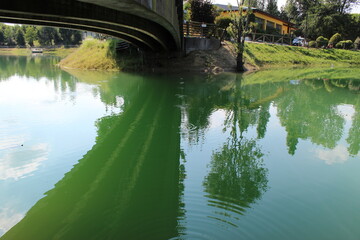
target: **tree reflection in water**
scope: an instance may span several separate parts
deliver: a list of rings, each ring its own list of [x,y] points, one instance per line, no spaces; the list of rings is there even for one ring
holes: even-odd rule
[[[206,192],[209,193],[208,197],[209,205],[217,208],[217,210],[221,209],[226,211],[226,213],[220,213],[223,217],[216,218],[230,224],[236,226],[231,220],[224,220],[224,216],[229,216],[236,219],[236,214],[242,215],[246,208],[259,199],[267,189],[268,178],[267,180],[268,171],[265,167],[263,161],[263,154],[255,139],[247,139],[243,133],[252,125],[257,124],[258,138],[264,137],[266,130],[266,125],[270,116],[268,109],[270,104],[268,103],[252,109],[249,107],[252,101],[248,100],[238,75],[236,80],[231,88],[227,90],[228,98],[226,112],[227,112],[224,124],[225,128],[224,131],[229,130],[229,137],[221,148],[213,153],[210,165],[210,172],[205,178],[203,184]]]

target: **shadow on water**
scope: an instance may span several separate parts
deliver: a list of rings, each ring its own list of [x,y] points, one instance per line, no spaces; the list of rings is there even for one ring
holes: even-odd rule
[[[99,119],[96,123],[98,134],[96,143],[90,151],[57,183],[53,189],[47,192],[45,197],[37,202],[20,222],[5,234],[1,239],[134,239],[166,239],[177,236],[177,217],[181,215],[179,207],[179,156],[180,136],[179,132],[180,118],[180,111],[178,107],[174,84],[168,81],[144,79],[140,76],[123,75],[118,79],[108,79],[107,83],[96,82],[102,86],[100,91],[101,99],[110,105],[116,104],[117,98],[121,96],[124,102],[123,111],[120,115],[112,115]],[[85,81],[97,82],[94,78]]]
[[[174,78],[160,77],[146,77],[122,74],[118,75],[72,71],[68,73],[49,66],[50,72],[38,67],[37,58],[0,58],[1,73],[0,79],[5,80],[14,74],[38,79],[45,77],[55,82],[54,87],[65,85],[76,92],[76,85],[82,82],[99,86],[93,93],[109,106],[123,107],[121,114],[104,117],[97,120],[98,135],[95,145],[49,192],[30,209],[24,218],[0,239],[153,239],[186,238],[186,229],[179,220],[186,219],[186,206],[182,201],[185,186],[183,181],[186,176],[186,166],[179,161],[183,154],[180,150],[180,139],[194,145],[200,144],[209,129],[211,114],[218,110],[225,111],[225,120],[222,125],[227,136],[219,149],[213,149],[208,173],[203,179],[203,188],[207,195],[207,205],[224,212],[217,219],[236,227],[236,216],[245,214],[246,209],[259,200],[268,188],[268,171],[264,164],[264,154],[258,142],[266,136],[271,106],[276,106],[278,119],[287,132],[286,142],[289,154],[295,155],[299,139],[306,139],[330,149],[334,148],[343,134],[344,120],[338,109],[337,105],[346,104],[354,106],[352,126],[346,139],[349,144],[348,152],[356,156],[360,149],[360,100],[359,89],[360,85],[359,70],[347,71],[347,75],[334,70],[323,70],[265,71],[246,76],[227,74],[209,77],[191,76],[184,80],[183,84]],[[248,131],[255,128],[256,136],[249,138]],[[235,215],[228,220],[227,213]],[[120,97],[123,104],[119,104]]]

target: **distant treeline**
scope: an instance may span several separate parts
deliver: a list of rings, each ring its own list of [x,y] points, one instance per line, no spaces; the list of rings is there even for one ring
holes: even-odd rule
[[[65,45],[77,45],[81,43],[82,39],[82,32],[80,31],[60,28],[46,27],[35,26],[15,25],[7,25],[0,22],[0,46],[31,46],[29,47],[38,46]]]

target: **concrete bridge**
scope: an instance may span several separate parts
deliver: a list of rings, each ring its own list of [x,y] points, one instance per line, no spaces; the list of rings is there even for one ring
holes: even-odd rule
[[[83,30],[106,34],[123,39],[143,49],[156,52],[167,51],[172,51],[181,49],[181,33],[180,28],[182,21],[182,0],[31,0],[10,0],[1,2],[0,9],[0,22],[50,26]]]

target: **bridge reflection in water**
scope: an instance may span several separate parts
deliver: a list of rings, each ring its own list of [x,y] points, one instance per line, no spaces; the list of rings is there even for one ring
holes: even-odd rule
[[[5,234],[1,239],[149,239],[149,235],[154,239],[165,239],[178,236],[177,227],[177,219],[179,215],[179,171],[180,137],[179,131],[180,119],[180,110],[177,106],[176,87],[169,87],[175,83],[160,81],[150,81],[128,76],[121,89],[126,104],[120,116],[110,116],[99,119],[96,123],[98,130],[98,135],[96,143],[93,147],[53,189],[46,193],[46,197],[37,202],[20,222]],[[111,102],[115,101],[116,95],[106,95],[103,91],[102,96],[103,100]],[[117,83],[109,92],[116,92]]]

